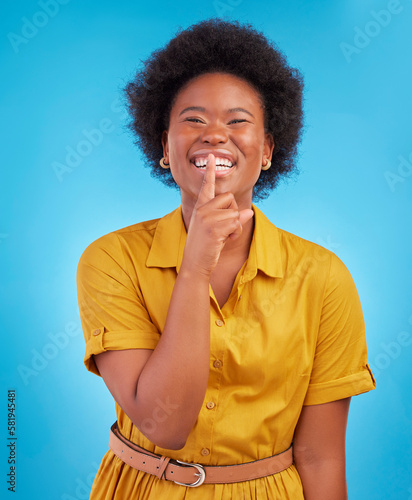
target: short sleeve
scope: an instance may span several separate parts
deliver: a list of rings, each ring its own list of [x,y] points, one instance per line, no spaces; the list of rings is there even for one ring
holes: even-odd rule
[[[367,361],[367,350],[364,319],[358,293],[353,280],[347,268],[335,254],[331,253],[331,258],[329,274],[325,287],[313,366],[304,405],[312,405],[321,404],[357,395],[371,390],[376,387],[376,383]]]
[[[141,349],[154,349],[159,339],[159,332],[151,321],[138,285],[129,275],[126,269],[124,256],[120,240],[113,232],[92,243],[84,252],[79,261],[77,272],[77,288],[80,316],[86,344],[86,350],[84,361],[86,368],[95,374],[100,375],[92,355],[94,355],[110,350]]]

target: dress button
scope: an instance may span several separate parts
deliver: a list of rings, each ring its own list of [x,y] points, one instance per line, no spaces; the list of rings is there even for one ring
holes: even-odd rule
[[[216,325],[220,327],[224,325],[224,321],[220,320],[222,319],[217,319],[215,322]]]
[[[204,448],[201,450],[201,454],[204,456],[208,456],[210,454],[210,450],[206,448]]]
[[[213,364],[214,367],[217,368],[221,368],[223,364],[221,360],[215,360]]]
[[[98,335],[101,333],[101,329],[97,328],[99,329],[97,329],[93,331],[93,335],[97,336]]]
[[[208,402],[206,405],[207,408],[209,409],[213,409],[215,407],[215,403],[213,402]]]

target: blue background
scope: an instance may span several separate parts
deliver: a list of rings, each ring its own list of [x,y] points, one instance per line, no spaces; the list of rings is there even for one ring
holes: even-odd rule
[[[96,238],[118,228],[166,214],[179,204],[178,193],[153,180],[125,127],[125,114],[119,103],[120,90],[151,51],[165,44],[177,30],[205,18],[221,16],[251,23],[275,41],[305,77],[306,130],[300,150],[300,176],[281,185],[260,207],[277,226],[331,249],[346,263],[357,285],[365,316],[370,360],[378,383],[377,390],[352,399],[347,441],[349,499],[412,499],[411,413],[412,347],[411,260],[412,120],[411,84],[412,8],[411,0],[347,1],[267,1],[247,0],[156,2],[63,1],[48,14],[40,1],[3,2],[0,19],[2,72],[0,83],[2,155],[0,211],[1,319],[2,345],[0,433],[0,498],[73,500],[88,498],[91,481],[107,448],[109,426],[115,419],[114,404],[102,380],[86,371],[83,364],[84,349],[76,298],[76,267],[83,249]],[[17,391],[17,494],[7,492],[7,388]],[[65,163],[69,148],[82,150],[76,166],[58,176],[53,165]],[[85,132],[106,127],[97,145],[84,144]],[[377,12],[392,9],[391,17]]]

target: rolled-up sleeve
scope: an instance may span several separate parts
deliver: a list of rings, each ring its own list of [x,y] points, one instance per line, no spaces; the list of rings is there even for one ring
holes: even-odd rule
[[[336,255],[331,253],[331,258],[329,275],[326,283],[317,339],[314,360],[308,389],[305,398],[304,405],[313,405],[325,403],[357,395],[371,390],[376,387],[376,383],[367,361],[367,349],[364,319],[358,293],[353,280],[347,268]]]
[[[80,258],[77,271],[77,290],[80,315],[86,346],[84,361],[86,368],[93,373],[100,375],[94,360],[93,356],[106,351],[113,350],[136,349],[154,349],[159,339],[159,332],[151,320],[145,305],[138,283],[130,277],[126,269],[123,252],[119,239],[116,234],[111,233],[90,244]]]

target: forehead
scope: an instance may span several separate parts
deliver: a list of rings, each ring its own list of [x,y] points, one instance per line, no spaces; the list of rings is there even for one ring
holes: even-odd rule
[[[233,103],[238,106],[246,104],[256,108],[262,108],[263,103],[259,92],[249,83],[245,80],[234,75],[226,73],[207,73],[196,77],[189,81],[180,89],[175,98],[172,107],[175,108],[187,105],[211,103],[209,105],[219,105]]]

